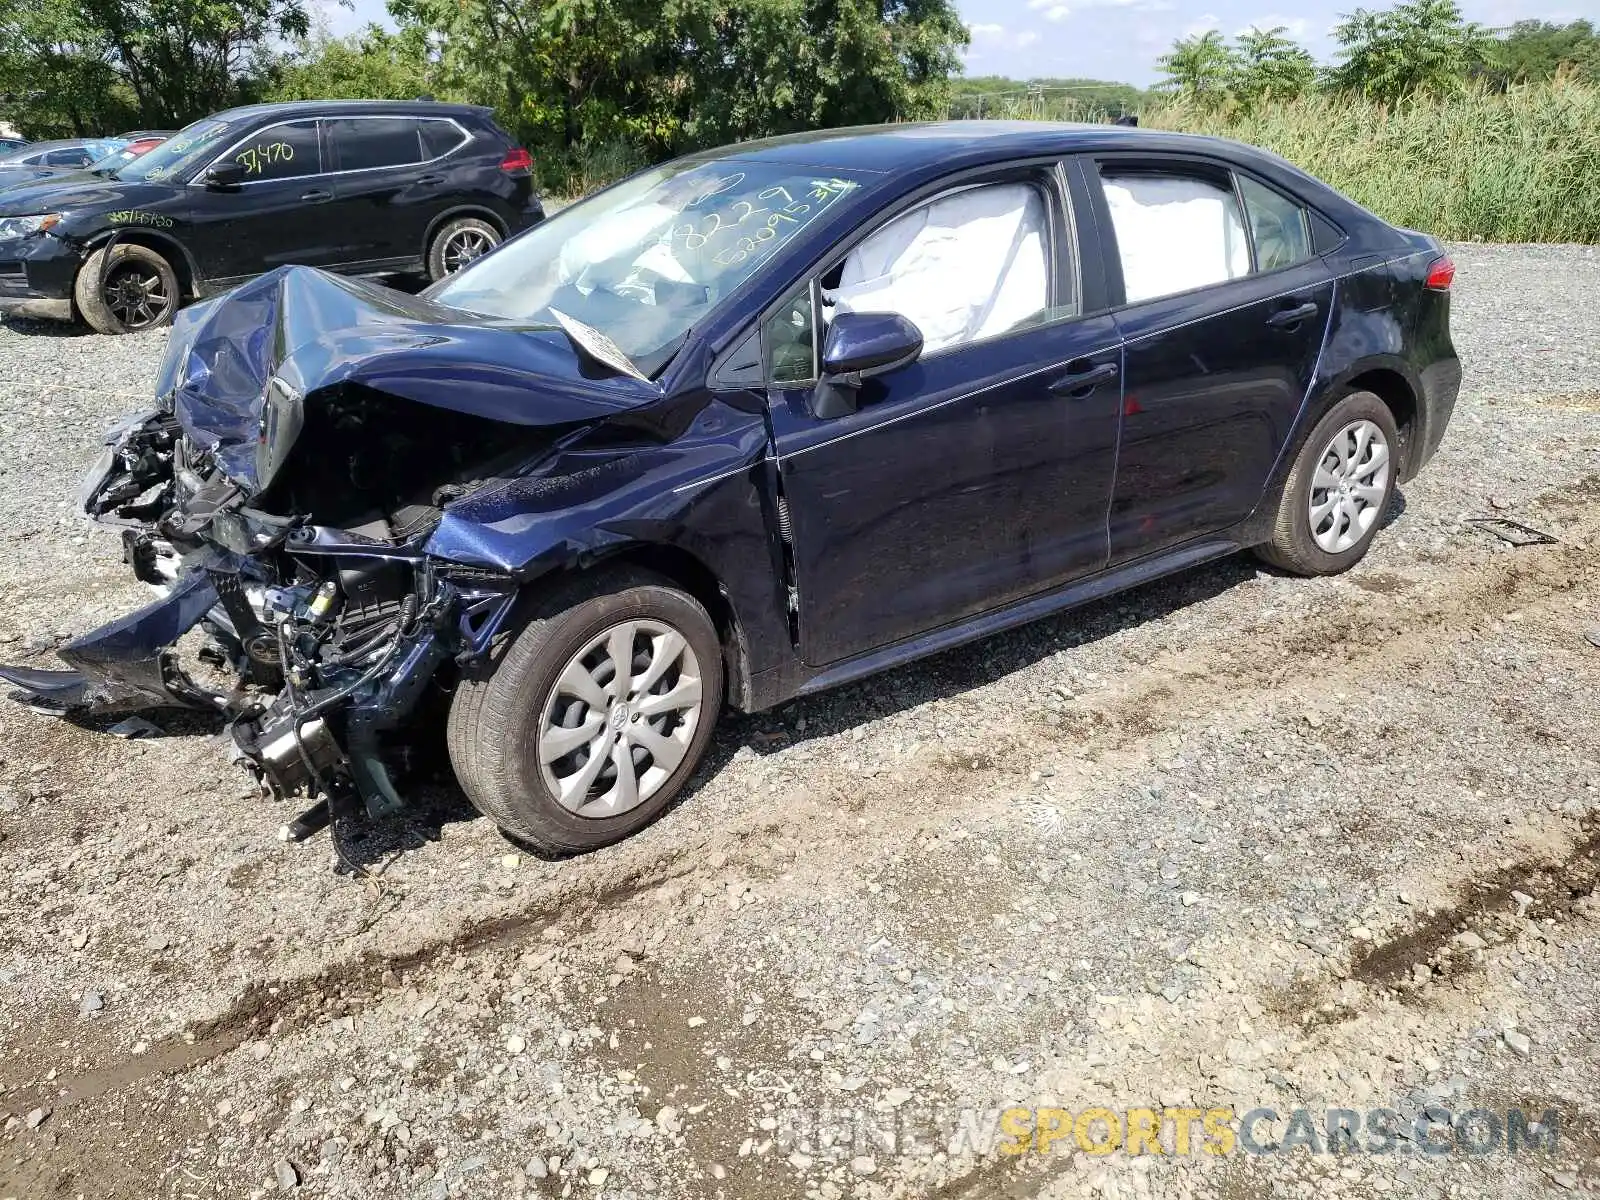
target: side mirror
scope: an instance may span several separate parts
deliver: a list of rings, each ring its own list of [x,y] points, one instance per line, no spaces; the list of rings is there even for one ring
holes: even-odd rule
[[[218,162],[206,171],[204,178],[206,187],[213,190],[226,190],[239,186],[244,179],[244,169],[241,164],[234,162]]]
[[[848,312],[836,315],[829,327],[822,355],[822,376],[817,389],[814,409],[818,417],[829,418],[856,411],[856,392],[864,379],[886,373],[914,362],[923,348],[922,334],[915,324],[900,314]]]

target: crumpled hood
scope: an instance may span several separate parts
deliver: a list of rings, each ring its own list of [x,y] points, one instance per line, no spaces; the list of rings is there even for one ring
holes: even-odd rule
[[[656,384],[611,373],[579,356],[565,333],[553,328],[517,326],[310,267],[283,267],[178,314],[157,383],[157,393],[194,443],[212,450],[225,473],[252,492],[267,486],[304,422],[302,407],[317,404],[319,391],[355,384],[409,401],[514,425],[549,426],[584,423],[647,404],[662,396]]]

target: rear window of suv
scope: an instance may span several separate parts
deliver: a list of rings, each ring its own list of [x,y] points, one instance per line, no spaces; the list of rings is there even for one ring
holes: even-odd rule
[[[439,157],[453,149],[464,140],[460,129],[453,123],[442,119],[402,117],[347,117],[326,120],[330,143],[337,161],[337,169],[344,171],[411,165]]]

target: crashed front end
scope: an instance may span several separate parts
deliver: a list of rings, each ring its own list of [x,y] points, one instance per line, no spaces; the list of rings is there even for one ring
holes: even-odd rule
[[[318,800],[290,831],[303,837],[342,812],[392,813],[404,806],[390,769],[411,739],[402,735],[432,683],[449,683],[448,669],[482,657],[515,602],[519,581],[503,564],[461,561],[436,553],[431,540],[455,503],[532,472],[563,435],[593,418],[597,404],[569,387],[528,417],[530,382],[546,379],[567,347],[535,339],[485,341],[481,328],[442,325],[437,305],[294,267],[182,314],[160,376],[158,408],[120,423],[82,486],[83,510],[101,523],[121,526],[126,562],[159,596],[151,604],[57,649],[68,670],[0,667],[0,676],[36,706],[65,713],[107,713],[176,706],[225,716],[240,758],[271,795]],[[198,656],[178,645],[197,628],[206,636]]]
[[[482,653],[516,593],[511,579],[435,561],[424,548],[442,506],[413,504],[347,529],[317,524],[304,515],[280,516],[251,506],[247,490],[221,472],[213,455],[195,445],[171,414],[157,411],[122,427],[84,483],[84,507],[91,516],[123,527],[124,556],[138,578],[158,591],[154,603],[59,648],[69,671],[0,667],[0,677],[22,689],[34,703],[66,711],[115,712],[166,706],[225,714],[240,758],[272,794],[359,802],[373,816],[402,807],[386,759],[385,735],[406,725],[442,664]],[[181,663],[177,642],[197,626],[210,637],[201,657],[218,669],[199,679]],[[231,686],[216,687],[213,674],[231,680]]]

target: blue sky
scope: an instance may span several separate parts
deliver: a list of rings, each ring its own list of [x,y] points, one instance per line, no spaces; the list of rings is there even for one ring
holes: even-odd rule
[[[1387,7],[1383,0],[1325,0],[1298,6],[1274,5],[1274,0],[955,0],[973,34],[965,65],[969,75],[1003,74],[1018,78],[1040,76],[1101,78],[1147,85],[1160,77],[1154,62],[1176,38],[1215,27],[1230,36],[1253,25],[1266,28],[1282,24],[1322,62],[1333,58],[1329,32],[1341,15],[1363,3],[1370,8]],[[1467,17],[1493,28],[1531,17],[1562,22],[1584,17],[1600,21],[1600,0],[1552,0],[1505,0],[1461,0]],[[374,19],[387,24],[383,0],[354,0],[354,10],[341,7],[332,0],[317,0],[332,31],[346,32]]]

